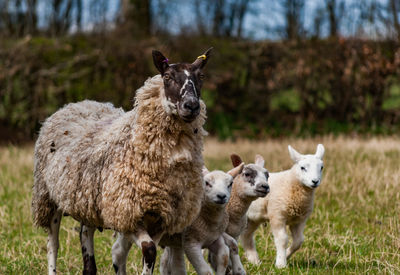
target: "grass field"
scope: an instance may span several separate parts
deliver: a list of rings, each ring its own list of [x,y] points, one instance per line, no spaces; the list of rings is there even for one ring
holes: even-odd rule
[[[291,164],[286,145],[290,144],[303,153],[310,152],[314,153],[318,142],[322,142],[326,147],[324,175],[322,185],[316,190],[315,208],[305,230],[305,241],[302,247],[289,261],[287,269],[279,270],[273,267],[275,252],[272,237],[267,224],[257,230],[257,247],[263,264],[259,266],[252,265],[242,258],[248,274],[400,274],[400,140],[395,138],[370,139],[362,140],[358,139],[325,137],[320,139],[304,140],[286,139],[258,142],[241,141],[234,143],[221,143],[211,139],[207,140],[205,151],[206,163],[209,169],[222,169],[226,170],[230,168],[229,154],[233,152],[239,153],[246,162],[253,161],[255,153],[262,154],[266,160],[266,167],[270,172],[289,168]],[[46,234],[43,230],[32,227],[30,210],[33,158],[33,146],[17,147],[5,146],[0,149],[0,274],[45,274],[47,266],[46,253]],[[64,218],[61,225],[58,267],[60,274],[80,274],[82,265],[79,242],[79,235],[75,228],[80,225],[70,218]],[[111,230],[95,234],[96,258],[99,274],[112,274],[111,251],[113,239]],[[129,254],[128,265],[129,274],[137,274],[140,270],[140,251],[134,247]],[[192,268],[188,264],[189,274],[195,274]]]

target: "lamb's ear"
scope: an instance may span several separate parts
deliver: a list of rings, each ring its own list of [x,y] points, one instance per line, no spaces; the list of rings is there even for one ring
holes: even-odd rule
[[[257,154],[256,153],[255,160],[255,164],[259,166],[264,167],[265,163],[265,160],[264,159],[261,155]]]
[[[227,173],[233,177],[234,178],[241,173],[244,167],[244,163],[243,162],[238,166],[237,166],[229,171]]]
[[[301,159],[302,155],[299,153],[289,145],[288,144],[288,149],[291,159],[296,163]]]
[[[318,158],[322,160],[324,155],[325,150],[323,145],[322,144],[318,144],[317,149],[315,155]]]
[[[192,65],[194,68],[198,68],[202,69],[207,63],[209,58],[210,58],[211,54],[211,52],[213,48],[211,47],[203,54],[198,57],[197,58],[192,64]]]
[[[209,172],[209,170],[205,167],[207,166],[203,166],[202,171],[203,176],[206,176]]]
[[[239,155],[235,154],[231,154],[231,160],[233,167],[237,167],[238,166],[243,162],[240,157]]]
[[[169,67],[168,60],[162,53],[156,50],[153,50],[152,53],[153,58],[153,62],[155,66],[161,74],[162,75],[164,75],[165,70]]]

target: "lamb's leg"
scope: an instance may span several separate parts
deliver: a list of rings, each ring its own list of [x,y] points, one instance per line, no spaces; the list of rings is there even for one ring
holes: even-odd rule
[[[48,275],[52,275],[56,274],[56,263],[59,245],[59,231],[62,215],[61,211],[56,211],[52,218],[51,217],[50,225],[48,229],[47,253],[48,265]]]
[[[184,245],[184,250],[189,260],[195,269],[198,275],[211,275],[213,274],[212,270],[205,260],[202,253],[201,246],[199,243],[191,243],[185,242]]]
[[[126,273],[126,262],[127,256],[131,247],[133,243],[133,234],[128,234],[118,233],[117,238],[115,242],[112,247],[112,257],[113,267],[117,275],[125,275]]]
[[[87,226],[81,223],[80,238],[83,261],[84,266],[83,273],[85,275],[93,275],[97,273],[96,262],[95,264],[94,247],[94,235],[96,228],[90,227]]]
[[[260,223],[255,222],[250,220],[248,220],[247,226],[245,230],[240,237],[241,242],[243,247],[245,251],[245,256],[248,260],[250,262],[253,264],[258,264],[262,263],[260,262],[256,248],[254,237],[254,233],[258,227]]]
[[[216,257],[216,275],[225,275],[227,267],[228,267],[229,259],[229,249],[227,245],[225,243],[224,239],[221,234],[221,236],[209,247],[210,252],[212,252]]]
[[[291,245],[287,250],[286,252],[287,254],[287,259],[289,259],[301,246],[304,240],[304,236],[303,234],[306,222],[302,222],[302,223],[290,226],[291,233],[292,235],[293,241]]]
[[[160,261],[160,274],[163,275],[186,275],[186,270],[184,258],[184,251],[182,248],[170,247],[166,247]]]
[[[286,230],[286,226],[285,222],[279,221],[271,221],[271,227],[274,238],[274,242],[276,247],[277,252],[276,261],[275,263],[276,267],[281,268],[286,267],[287,260],[286,259],[286,251],[288,240],[288,236]]]
[[[245,275],[246,273],[244,268],[241,262],[239,254],[238,245],[237,241],[227,233],[223,233],[223,236],[225,243],[229,248],[230,259],[232,264],[232,269],[233,275]]]

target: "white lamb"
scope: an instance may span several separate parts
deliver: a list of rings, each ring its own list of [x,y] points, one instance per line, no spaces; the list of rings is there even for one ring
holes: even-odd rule
[[[269,221],[274,238],[277,253],[275,265],[279,268],[285,267],[290,256],[299,249],[304,240],[303,232],[308,218],[312,212],[313,208],[314,194],[315,190],[321,183],[323,163],[324,148],[322,144],[318,144],[315,155],[303,155],[294,150],[289,144],[288,148],[290,156],[294,163],[291,169],[285,171],[274,173],[270,173],[269,183],[270,187],[270,194],[266,197],[255,200],[251,205],[247,213],[248,225],[245,231],[241,236],[241,240],[247,259],[252,263],[256,264],[260,262],[255,245],[253,235],[258,226],[264,222]],[[291,246],[287,249],[288,239],[286,228],[287,224],[289,226],[293,240]]]
[[[209,172],[204,166],[203,170],[205,190],[201,209],[199,215],[195,220],[183,233],[172,236],[166,236],[161,240],[160,245],[166,245],[161,261],[160,270],[162,275],[172,274],[179,275],[186,274],[184,259],[184,252],[199,275],[212,275],[212,270],[205,260],[202,253],[202,248],[207,248],[214,252],[218,261],[218,265],[216,269],[216,274],[225,275],[227,264],[228,266],[229,248],[225,245],[224,238],[222,235],[228,226],[229,218],[226,207],[230,197],[234,178],[243,171],[244,162],[226,173],[222,171],[215,171]],[[237,244],[235,240],[236,246],[237,250]]]

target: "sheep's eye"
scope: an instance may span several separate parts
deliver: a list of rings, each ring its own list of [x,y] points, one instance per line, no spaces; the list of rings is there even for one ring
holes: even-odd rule
[[[231,188],[233,184],[233,182],[232,180],[228,186],[228,188]]]
[[[245,177],[250,177],[250,173],[244,173]]]
[[[165,74],[164,77],[165,80],[169,80],[170,79],[170,75],[169,74]]]
[[[321,171],[322,171],[324,167],[322,165],[321,167]]]
[[[307,169],[303,166],[302,165],[301,170],[305,172],[306,170]]]
[[[269,173],[267,171],[265,174],[266,179],[270,178],[269,177]]]
[[[206,77],[205,76],[204,74],[199,74],[199,79],[202,80]]]
[[[207,181],[205,181],[206,186],[211,187],[211,184]]]

